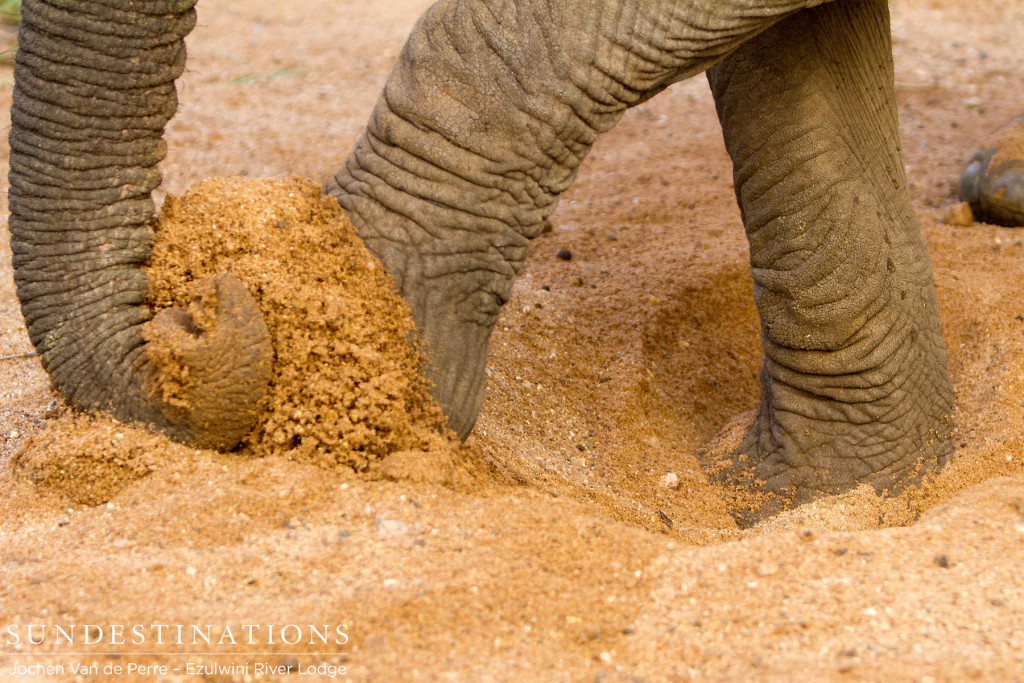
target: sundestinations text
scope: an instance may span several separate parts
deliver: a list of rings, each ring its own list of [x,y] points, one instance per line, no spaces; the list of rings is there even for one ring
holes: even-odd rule
[[[6,645],[11,646],[50,646],[54,647],[76,645],[218,645],[346,645],[349,640],[347,625],[262,625],[258,624],[214,625],[155,624],[143,625],[110,624],[106,625],[85,624],[46,625],[42,624],[9,624],[6,628]]]

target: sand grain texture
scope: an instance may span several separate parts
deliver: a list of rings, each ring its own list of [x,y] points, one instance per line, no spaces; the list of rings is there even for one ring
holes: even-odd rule
[[[226,270],[239,278],[253,294],[271,332],[274,355],[273,378],[266,402],[266,415],[247,438],[243,449],[256,455],[285,452],[288,458],[365,471],[374,463],[398,452],[445,448],[444,417],[427,393],[428,387],[419,370],[420,356],[408,343],[412,325],[405,303],[394,293],[391,278],[365,248],[333,198],[321,196],[318,184],[296,179],[209,179],[189,189],[181,198],[170,196],[165,201],[148,270],[151,300],[158,309],[186,299],[191,282]]]
[[[277,655],[235,660],[343,664],[353,680],[549,681],[820,680],[1016,681],[1024,675],[1024,321],[1022,232],[989,226],[953,227],[936,222],[956,200],[956,176],[974,148],[1024,107],[1023,45],[1024,2],[893,1],[898,100],[910,188],[931,253],[956,399],[956,456],[949,468],[921,489],[887,500],[861,489],[785,513],[750,530],[737,530],[729,512],[744,496],[707,481],[711,456],[740,435],[758,401],[758,323],[750,294],[749,261],[715,111],[703,79],[689,80],[636,108],[598,142],[533,252],[491,339],[486,405],[465,453],[449,455],[421,428],[437,419],[417,398],[397,403],[390,389],[373,390],[374,353],[344,376],[328,359],[346,355],[349,327],[331,321],[384,316],[394,340],[405,338],[400,308],[373,294],[364,304],[332,303],[339,291],[378,279],[344,233],[329,229],[335,211],[292,175],[323,181],[350,149],[424,0],[379,3],[204,0],[163,168],[180,232],[154,260],[153,296],[161,305],[184,294],[186,276],[229,269],[245,281],[285,332],[273,342],[282,373],[268,404],[268,425],[234,454],[193,451],[120,425],[52,415],[53,395],[35,357],[0,361],[0,634],[9,623],[347,624],[351,640],[344,648],[277,647]],[[7,232],[0,231],[0,357],[31,351],[14,295]],[[253,233],[219,217],[209,193],[227,188],[251,193],[252,216],[281,242],[247,243]],[[167,655],[85,659],[180,666],[167,680],[202,680],[185,674],[186,657]],[[279,176],[266,186],[232,180],[204,186],[187,212],[186,189],[207,177]],[[364,386],[364,420],[337,407]],[[412,382],[409,362],[397,362],[387,381]],[[17,659],[0,639],[0,680]],[[2,65],[0,103],[10,103],[10,68]],[[420,467],[432,453],[450,478]],[[309,295],[297,300],[292,277],[300,278]],[[58,445],[33,452],[42,437]]]

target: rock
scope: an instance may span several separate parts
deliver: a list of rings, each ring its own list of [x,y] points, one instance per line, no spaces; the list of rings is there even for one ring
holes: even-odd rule
[[[974,221],[974,216],[969,203],[965,202],[961,202],[948,208],[941,219],[944,224],[957,227],[970,227]]]
[[[679,484],[679,479],[677,474],[673,472],[667,472],[661,479],[661,485],[667,488],[674,489],[678,488]]]
[[[570,261],[572,258],[572,252],[567,249],[560,249],[556,254],[556,258],[566,261]]]
[[[399,520],[390,519],[381,515],[377,515],[374,520],[374,526],[378,533],[384,536],[394,536],[405,535],[410,532],[410,528],[408,524]]]

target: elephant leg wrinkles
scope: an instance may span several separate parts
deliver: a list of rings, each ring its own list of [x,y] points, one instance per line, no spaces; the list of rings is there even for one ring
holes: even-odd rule
[[[887,6],[882,0],[848,0],[802,11],[749,42],[708,73],[734,170],[735,187],[749,241],[755,300],[760,313],[765,361],[760,375],[763,391],[759,414],[735,456],[730,476],[765,481],[769,490],[782,495],[765,510],[868,482],[878,489],[895,489],[944,464],[950,456],[952,398],[929,261],[907,190],[898,139]]]
[[[429,351],[434,392],[460,437],[471,431],[482,399],[484,357],[489,333],[536,236],[598,134],[611,128],[626,110],[676,82],[722,63],[709,72],[730,153],[735,160],[737,192],[748,233],[765,353],[762,408],[736,460],[784,501],[799,501],[866,481],[887,489],[942,464],[949,455],[951,394],[928,261],[908,196],[898,141],[887,8],[883,0],[772,3],[755,1],[619,2],[441,0],[417,24],[353,153],[325,189],[336,196],[369,246],[395,278]]]
[[[427,11],[414,29],[355,149],[325,189],[336,196],[364,240],[394,278],[427,347],[430,379],[451,427],[464,438],[473,427],[482,399],[486,345],[496,318],[527,255],[529,239],[538,235],[599,133],[609,130],[627,110],[681,79],[701,73],[745,41],[793,12],[823,0],[608,0],[522,1],[442,0]]]

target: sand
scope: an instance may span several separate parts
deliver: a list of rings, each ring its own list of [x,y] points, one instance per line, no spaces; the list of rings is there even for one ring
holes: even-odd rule
[[[394,292],[394,282],[360,240],[334,198],[322,196],[320,185],[295,178],[253,180],[249,178],[208,179],[190,188],[182,197],[169,196],[164,203],[147,272],[152,305],[159,309],[187,299],[190,284],[220,272],[234,273],[253,295],[271,333],[274,357],[271,383],[257,427],[244,440],[239,455],[286,454],[290,459],[317,463],[326,467],[345,466],[362,473],[392,455],[450,449],[444,415],[428,394],[428,386],[421,373],[422,355],[409,344],[413,325],[405,302]]]
[[[14,663],[61,666],[61,672],[32,674],[35,680],[73,680],[72,663],[99,664],[84,680],[238,680],[263,668],[265,679],[330,680],[328,664],[356,680],[555,680],[620,682],[675,680],[1020,680],[1024,675],[1024,447],[1024,309],[1018,287],[1024,238],[1015,230],[988,226],[953,227],[937,222],[956,200],[956,176],[975,145],[1023,108],[1024,55],[1018,33],[1003,30],[1024,20],[1024,4],[905,0],[893,4],[901,127],[912,193],[931,253],[956,399],[957,454],[951,466],[923,488],[886,501],[864,489],[814,503],[741,531],[729,515],[743,495],[708,482],[703,465],[742,431],[757,403],[758,342],[747,255],[714,109],[703,80],[681,84],[635,110],[598,143],[534,251],[491,340],[486,405],[465,451],[449,450],[421,427],[437,418],[422,400],[395,440],[384,439],[370,458],[352,459],[351,443],[299,439],[287,410],[235,454],[194,451],[121,425],[68,416],[55,400],[36,357],[0,360],[0,680],[21,680]],[[409,27],[426,2],[296,4],[205,0],[181,91],[181,114],[171,123],[165,188],[179,209],[189,186],[210,176],[279,176],[261,208],[270,227],[290,214],[299,176],[321,181],[339,165],[359,131]],[[225,656],[217,645],[90,645],[89,656],[28,657],[6,641],[9,624],[104,624],[156,624],[210,624],[215,633],[242,625],[345,625],[345,638],[318,645],[261,644],[230,649],[275,654]],[[5,227],[0,236],[0,357],[31,352],[15,299]],[[280,263],[265,283],[303,272],[248,246],[232,259],[232,271]],[[311,333],[294,347],[277,340],[274,351],[300,376],[320,337]],[[103,666],[167,665],[167,674],[104,675]],[[166,272],[192,266],[178,248],[153,261]],[[302,239],[328,239],[334,253],[355,246],[322,226]],[[298,392],[267,403],[295,408],[324,394]],[[372,297],[388,310],[394,335],[402,338],[401,305]],[[174,285],[154,277],[159,302],[177,296]],[[214,243],[203,241],[202,268],[217,265]],[[10,101],[10,67],[1,67],[0,99]],[[248,665],[220,675],[188,666]],[[330,335],[329,316],[307,328]],[[405,373],[416,365],[414,350],[398,367]],[[28,458],[44,437],[54,446]],[[80,454],[54,466],[55,452]],[[415,374],[400,374],[416,395]],[[345,283],[325,278],[323,293]],[[302,196],[329,215],[330,205]]]
[[[296,178],[232,178],[205,179],[180,196],[168,195],[154,229],[154,247],[146,268],[150,306],[156,311],[196,300],[195,287],[217,273],[232,273],[251,294],[269,331],[273,356],[271,376],[254,427],[232,451],[239,459],[273,455],[330,468],[338,467],[371,476],[397,476],[457,485],[457,464],[471,455],[446,428],[446,420],[421,373],[423,350],[412,345],[413,324],[406,303],[395,293],[393,280],[365,247],[334,198],[322,196],[320,185]],[[130,428],[98,415],[93,420],[67,412],[39,435],[30,437],[10,460],[15,475],[61,491],[73,502],[94,505],[108,502],[129,482],[152,473],[160,464],[196,455],[143,428]],[[201,390],[178,361],[173,338],[148,354],[158,353],[166,367],[163,392],[171,402]],[[194,318],[202,322],[203,310],[192,308]],[[194,341],[186,331],[186,345]]]

